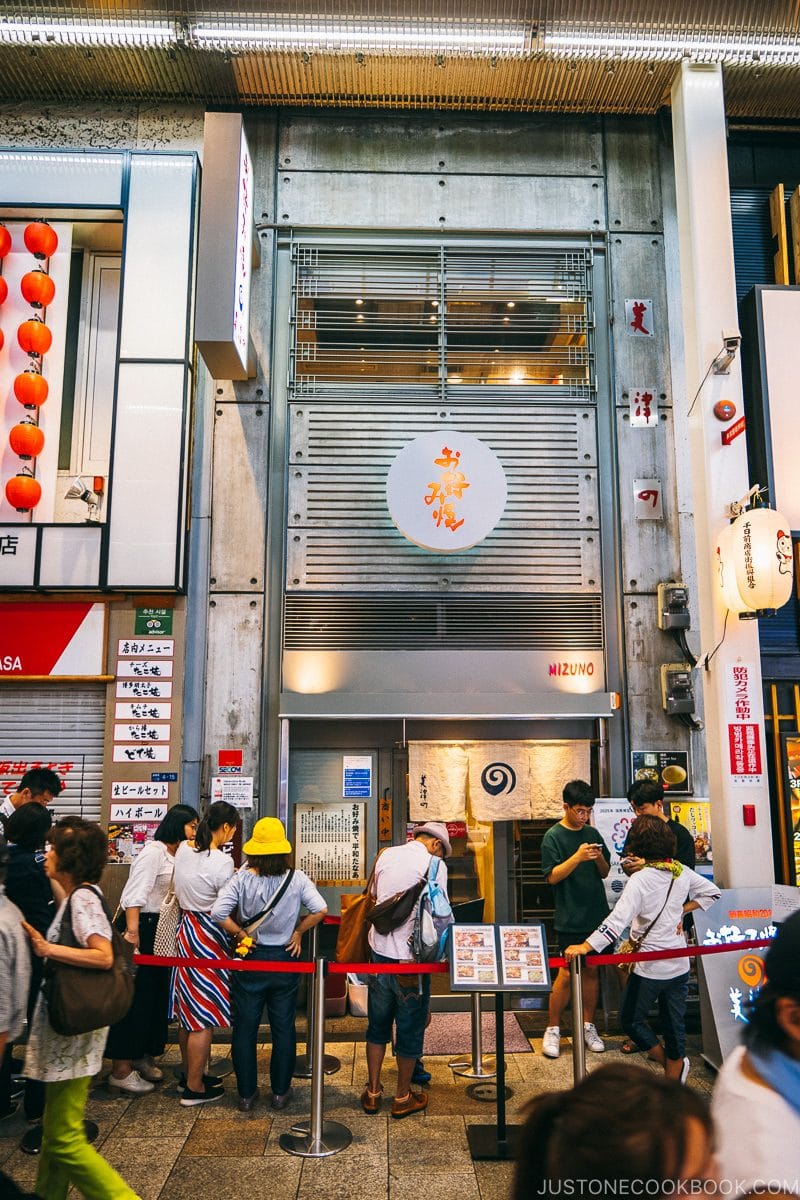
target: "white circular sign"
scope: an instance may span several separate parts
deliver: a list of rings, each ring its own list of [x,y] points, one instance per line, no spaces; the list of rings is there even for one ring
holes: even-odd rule
[[[389,513],[400,532],[411,541],[423,548],[441,553],[465,551],[483,540],[497,525],[503,513],[507,497],[507,485],[503,468],[492,450],[474,436],[450,429],[443,429],[423,435],[404,447],[392,463],[387,477],[386,494]]]

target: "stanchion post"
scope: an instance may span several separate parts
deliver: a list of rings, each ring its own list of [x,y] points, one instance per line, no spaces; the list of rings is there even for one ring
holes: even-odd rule
[[[481,993],[474,993],[471,997],[471,1056],[469,1060],[461,1058],[453,1060],[449,1064],[455,1075],[473,1079],[488,1079],[496,1077],[496,1060],[492,1058],[484,1059],[482,1049],[482,1030]]]
[[[308,991],[306,1029],[306,1053],[297,1056],[295,1068],[293,1074],[295,1078],[312,1078],[312,1055],[311,1050],[312,1034],[315,1024],[315,1013],[316,999],[313,986]],[[323,1073],[328,1074],[334,1074],[341,1068],[341,1061],[333,1055],[325,1054],[323,1058]],[[312,961],[316,963],[318,956],[318,935],[319,925],[314,925],[311,930],[310,937],[310,956]],[[322,1009],[324,1021],[324,991]]]
[[[572,1033],[573,1083],[578,1084],[586,1075],[586,1056],[583,1025],[583,982],[582,973],[583,959],[582,955],[577,955],[570,963],[572,1019],[573,1028]]]
[[[295,1124],[289,1132],[280,1135],[279,1144],[284,1151],[296,1156],[315,1158],[328,1157],[341,1151],[351,1144],[352,1132],[340,1123],[324,1120],[324,990],[326,963],[322,958],[316,958],[313,982],[314,1002],[314,1022],[311,1030],[312,1038],[312,1063],[310,1124]]]

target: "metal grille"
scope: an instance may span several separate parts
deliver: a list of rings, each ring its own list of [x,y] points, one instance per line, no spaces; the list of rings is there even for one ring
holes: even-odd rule
[[[450,597],[432,598],[410,595],[385,597],[340,595],[285,596],[284,643],[286,650],[434,650],[510,649],[565,652],[598,651],[603,649],[602,604],[599,596]]]
[[[506,390],[517,398],[544,395],[590,398],[595,390],[589,274],[591,262],[590,251],[561,252],[510,250],[466,252],[448,248],[387,250],[299,247],[295,250],[290,387],[294,395],[335,395],[343,391],[400,387],[421,398],[438,394],[451,398],[480,389]]]
[[[102,778],[104,747],[106,690],[104,685],[48,684],[11,684],[0,688],[0,755],[5,763],[35,762],[47,767],[52,763],[65,785],[63,792],[51,806],[54,816],[77,815],[96,821],[100,820],[102,809]],[[12,777],[22,772],[10,772]]]

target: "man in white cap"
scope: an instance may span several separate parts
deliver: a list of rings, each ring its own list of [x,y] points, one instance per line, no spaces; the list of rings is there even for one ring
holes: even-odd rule
[[[422,1051],[430,1004],[430,975],[377,974],[370,976],[366,1049],[369,1078],[361,1097],[362,1108],[370,1115],[380,1111],[383,1098],[381,1071],[387,1044],[391,1039],[393,1023],[396,1031],[397,1087],[391,1110],[392,1118],[400,1119],[424,1110],[428,1103],[428,1094],[411,1090],[411,1078]],[[383,851],[376,863],[374,889],[378,904],[418,884],[426,878],[433,857],[445,860],[451,854],[451,846],[446,825],[439,822],[426,822],[414,827],[412,841]],[[381,934],[372,926],[369,937],[373,960],[378,963],[397,964],[415,961],[409,942],[413,930],[414,911],[391,933]],[[437,883],[447,892],[447,868],[443,861],[438,866]]]

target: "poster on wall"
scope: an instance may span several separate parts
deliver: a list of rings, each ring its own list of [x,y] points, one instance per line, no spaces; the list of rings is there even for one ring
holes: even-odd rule
[[[726,666],[726,688],[729,765],[731,783],[736,786],[763,786],[764,782],[760,726],[763,716],[760,692],[760,671],[753,664],[733,663]]]
[[[324,803],[326,804],[301,803],[295,804],[295,865],[306,873],[316,883],[331,886],[365,881],[366,865],[366,803]]]
[[[649,781],[660,783],[666,792],[676,795],[691,795],[692,785],[690,772],[689,753],[685,751],[665,750],[634,750],[631,754],[631,781]]]
[[[800,886],[800,734],[794,735],[782,735],[784,780],[786,797],[788,834],[790,841],[787,854],[794,869],[794,883]]]
[[[158,821],[110,821],[108,828],[108,863],[112,865],[131,864],[148,842],[152,840],[159,823]]]
[[[713,851],[711,829],[710,800],[697,798],[690,801],[669,801],[669,817],[677,821],[689,831],[694,840],[697,867],[713,865]]]
[[[372,773],[373,761],[371,755],[356,756],[347,755],[343,757],[342,778],[342,798],[372,797]]]
[[[635,814],[626,798],[610,798],[602,797],[595,800],[591,821],[592,825],[600,833],[610,852],[610,870],[604,881],[608,904],[612,909],[622,893],[628,878],[622,869],[621,862],[621,855],[631,824],[635,818]]]

